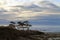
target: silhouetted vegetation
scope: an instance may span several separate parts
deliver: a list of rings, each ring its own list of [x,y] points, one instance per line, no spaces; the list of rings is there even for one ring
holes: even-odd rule
[[[42,32],[29,30],[30,31],[18,30],[12,28],[6,27],[0,27],[0,40],[24,40],[22,39],[27,40],[33,40],[28,38],[29,37],[32,35],[41,35],[45,33]]]
[[[8,27],[13,28],[15,29],[15,25],[16,27],[20,26],[18,27],[23,28],[24,31],[24,28],[28,28],[26,29],[29,30],[29,28],[33,25],[29,24],[29,21],[19,21],[16,23],[12,21],[11,21]]]
[[[38,40],[36,38],[32,38],[31,36],[36,35],[45,35],[43,34],[45,33],[41,32],[34,30],[29,30],[29,26],[30,27],[33,25],[29,24],[29,21],[18,21],[17,23],[12,21],[11,21],[9,25],[7,26],[0,26],[0,40],[36,40],[34,39]],[[19,25],[19,27],[24,29],[21,30],[18,30],[14,27],[18,27]],[[25,29],[23,28],[27,28],[27,30],[23,30]]]

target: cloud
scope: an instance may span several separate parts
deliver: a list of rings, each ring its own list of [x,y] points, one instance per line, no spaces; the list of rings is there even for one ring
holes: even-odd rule
[[[5,19],[0,19],[0,25],[8,25],[10,21]]]
[[[0,18],[2,19],[2,18],[5,19],[5,18],[9,20],[24,20],[25,19],[25,20],[29,20],[29,19],[35,20],[36,18],[33,18],[38,16],[45,16],[45,15],[49,15],[49,14],[59,14],[60,15],[60,8],[58,7],[58,8],[48,8],[47,7],[45,8],[45,7],[41,7],[35,4],[33,4],[29,6],[21,6],[21,5],[13,6],[13,7],[9,7],[10,9],[6,10],[6,9],[1,9],[1,12],[0,12],[1,14],[0,15],[2,16]],[[6,11],[6,12],[5,11]],[[1,12],[2,12],[2,13]]]
[[[2,8],[0,11],[1,15],[0,13],[0,19],[15,20],[24,20],[24,19],[28,20],[32,19],[33,20],[38,19],[35,17],[39,16],[37,17],[41,16],[43,16],[53,14],[59,14],[60,16],[60,8],[52,3],[47,3],[50,1],[43,1],[43,2],[42,5],[38,5],[34,4],[34,3],[28,6],[22,5],[23,6],[19,5],[7,7],[7,10],[6,8]],[[43,5],[43,4],[49,6],[50,4],[50,7],[45,7],[47,6],[42,7]],[[51,8],[52,7],[54,8]],[[42,17],[40,17],[40,18],[41,18]]]
[[[58,26],[59,25],[60,27],[60,15],[56,14],[58,15],[54,14],[56,15],[52,14],[54,15],[51,14],[51,15],[42,16],[38,17],[38,16],[34,18],[38,18],[34,20],[29,20],[33,23],[31,24],[38,25],[48,25],[53,26],[51,25],[56,26],[54,25]]]
[[[48,14],[50,15],[46,15],[33,17],[33,19],[36,18],[35,20],[29,20],[33,26],[32,29],[37,30],[39,30],[47,32],[59,32],[60,28],[59,30],[60,26],[60,14]]]
[[[25,4],[30,5],[32,3],[38,4],[40,1],[50,1],[55,4],[59,6],[59,2],[60,2],[59,0],[55,1],[57,0],[37,0],[39,1],[33,0],[16,0],[18,1],[14,0],[0,0],[0,5],[3,6],[9,6],[20,5],[27,5]]]
[[[40,4],[41,0],[38,0],[38,1],[34,0],[33,1],[31,0],[31,2],[28,3],[28,0],[27,3],[26,2],[22,2],[20,6],[20,3],[19,3],[21,1],[19,0],[19,2],[17,3],[17,2],[15,3],[15,1],[11,3],[10,3],[11,2],[11,0],[9,2],[8,4],[4,4],[4,6],[3,7],[0,7],[0,25],[6,25],[9,24],[10,21],[20,21],[20,20],[29,20],[33,26],[32,29],[34,29],[35,27],[38,28],[38,30],[40,30],[40,27],[43,30],[44,29],[48,30],[48,31],[52,31],[53,30],[53,31],[56,31],[55,29],[57,28],[57,31],[59,30],[58,28],[60,28],[59,26],[60,26],[60,7],[54,4],[55,4],[50,2],[49,1],[47,2],[47,1],[43,1],[43,3]],[[34,2],[32,3],[32,2]],[[15,4],[17,4],[15,5]],[[19,3],[19,4],[18,3]],[[39,4],[38,4],[39,3]],[[17,5],[18,4],[18,5]]]
[[[60,7],[59,7],[56,5],[48,1],[41,1],[40,4],[36,5],[38,4],[31,3],[33,4],[26,6],[28,5],[23,6],[25,5],[21,6],[22,5],[12,6],[16,8],[17,6],[18,9],[14,9],[13,11],[19,11],[17,10],[20,9],[20,11],[29,11],[27,10],[35,12],[40,12],[53,13],[60,13]]]
[[[8,11],[2,8],[0,8],[0,12],[6,12]]]
[[[14,12],[19,12],[20,11],[20,12],[22,11],[23,12],[23,11],[28,11],[28,10],[33,12],[60,13],[60,8],[57,6],[50,5],[50,6],[53,6],[53,8],[50,7],[49,8],[44,6],[44,7],[40,7],[39,5],[33,4],[29,6],[20,6],[20,5],[17,5],[17,6],[12,6],[15,7],[16,9],[12,9],[12,11],[14,11]],[[17,8],[16,8],[17,7]]]
[[[15,12],[0,12],[0,19],[12,20],[18,20],[14,18],[18,17],[19,14]]]

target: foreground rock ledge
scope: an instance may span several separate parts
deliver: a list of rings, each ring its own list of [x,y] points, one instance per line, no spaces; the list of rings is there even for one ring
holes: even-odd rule
[[[0,40],[36,40],[34,39],[33,39],[29,36],[34,35],[44,35],[44,33],[42,32],[30,30],[28,31],[21,30],[17,30],[12,28],[4,27],[0,27]]]

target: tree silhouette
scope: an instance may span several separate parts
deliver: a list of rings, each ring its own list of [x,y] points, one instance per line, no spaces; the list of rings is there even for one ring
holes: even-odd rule
[[[17,26],[21,26],[19,27],[23,28],[24,31],[24,28],[27,28],[28,31],[30,26],[31,28],[32,24],[31,26],[28,21],[24,21],[22,22],[20,21],[16,23],[20,24]]]
[[[24,24],[27,28],[28,31],[30,26],[31,27],[33,25],[29,24],[29,21],[25,21],[23,22]]]
[[[18,24],[17,26],[15,22],[11,21],[9,25],[10,28],[15,28],[16,25],[17,27],[17,29],[19,25],[20,28],[23,28],[23,31],[26,27],[28,31],[29,29],[29,28],[33,25],[29,24],[29,21],[25,21],[21,22],[23,21],[18,21],[17,24]]]
[[[9,23],[14,24],[16,23],[12,21]]]
[[[15,22],[11,21],[9,25],[9,28],[15,28]]]
[[[18,26],[21,26],[19,27],[24,29],[23,30],[25,29],[23,28],[24,24],[24,23],[20,21],[18,23],[17,21]]]

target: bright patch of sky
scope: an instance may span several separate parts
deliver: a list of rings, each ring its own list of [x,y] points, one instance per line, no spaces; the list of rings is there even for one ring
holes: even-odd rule
[[[60,0],[48,0],[50,1],[58,6],[60,6]]]
[[[0,1],[0,5],[10,6],[17,5],[23,5],[24,3],[24,6],[26,2],[26,4],[33,3],[37,3],[43,0],[1,0]],[[48,0],[46,1],[51,1],[53,3],[57,5],[60,6],[59,4],[60,2],[60,0]],[[45,1],[47,0],[44,0]]]

